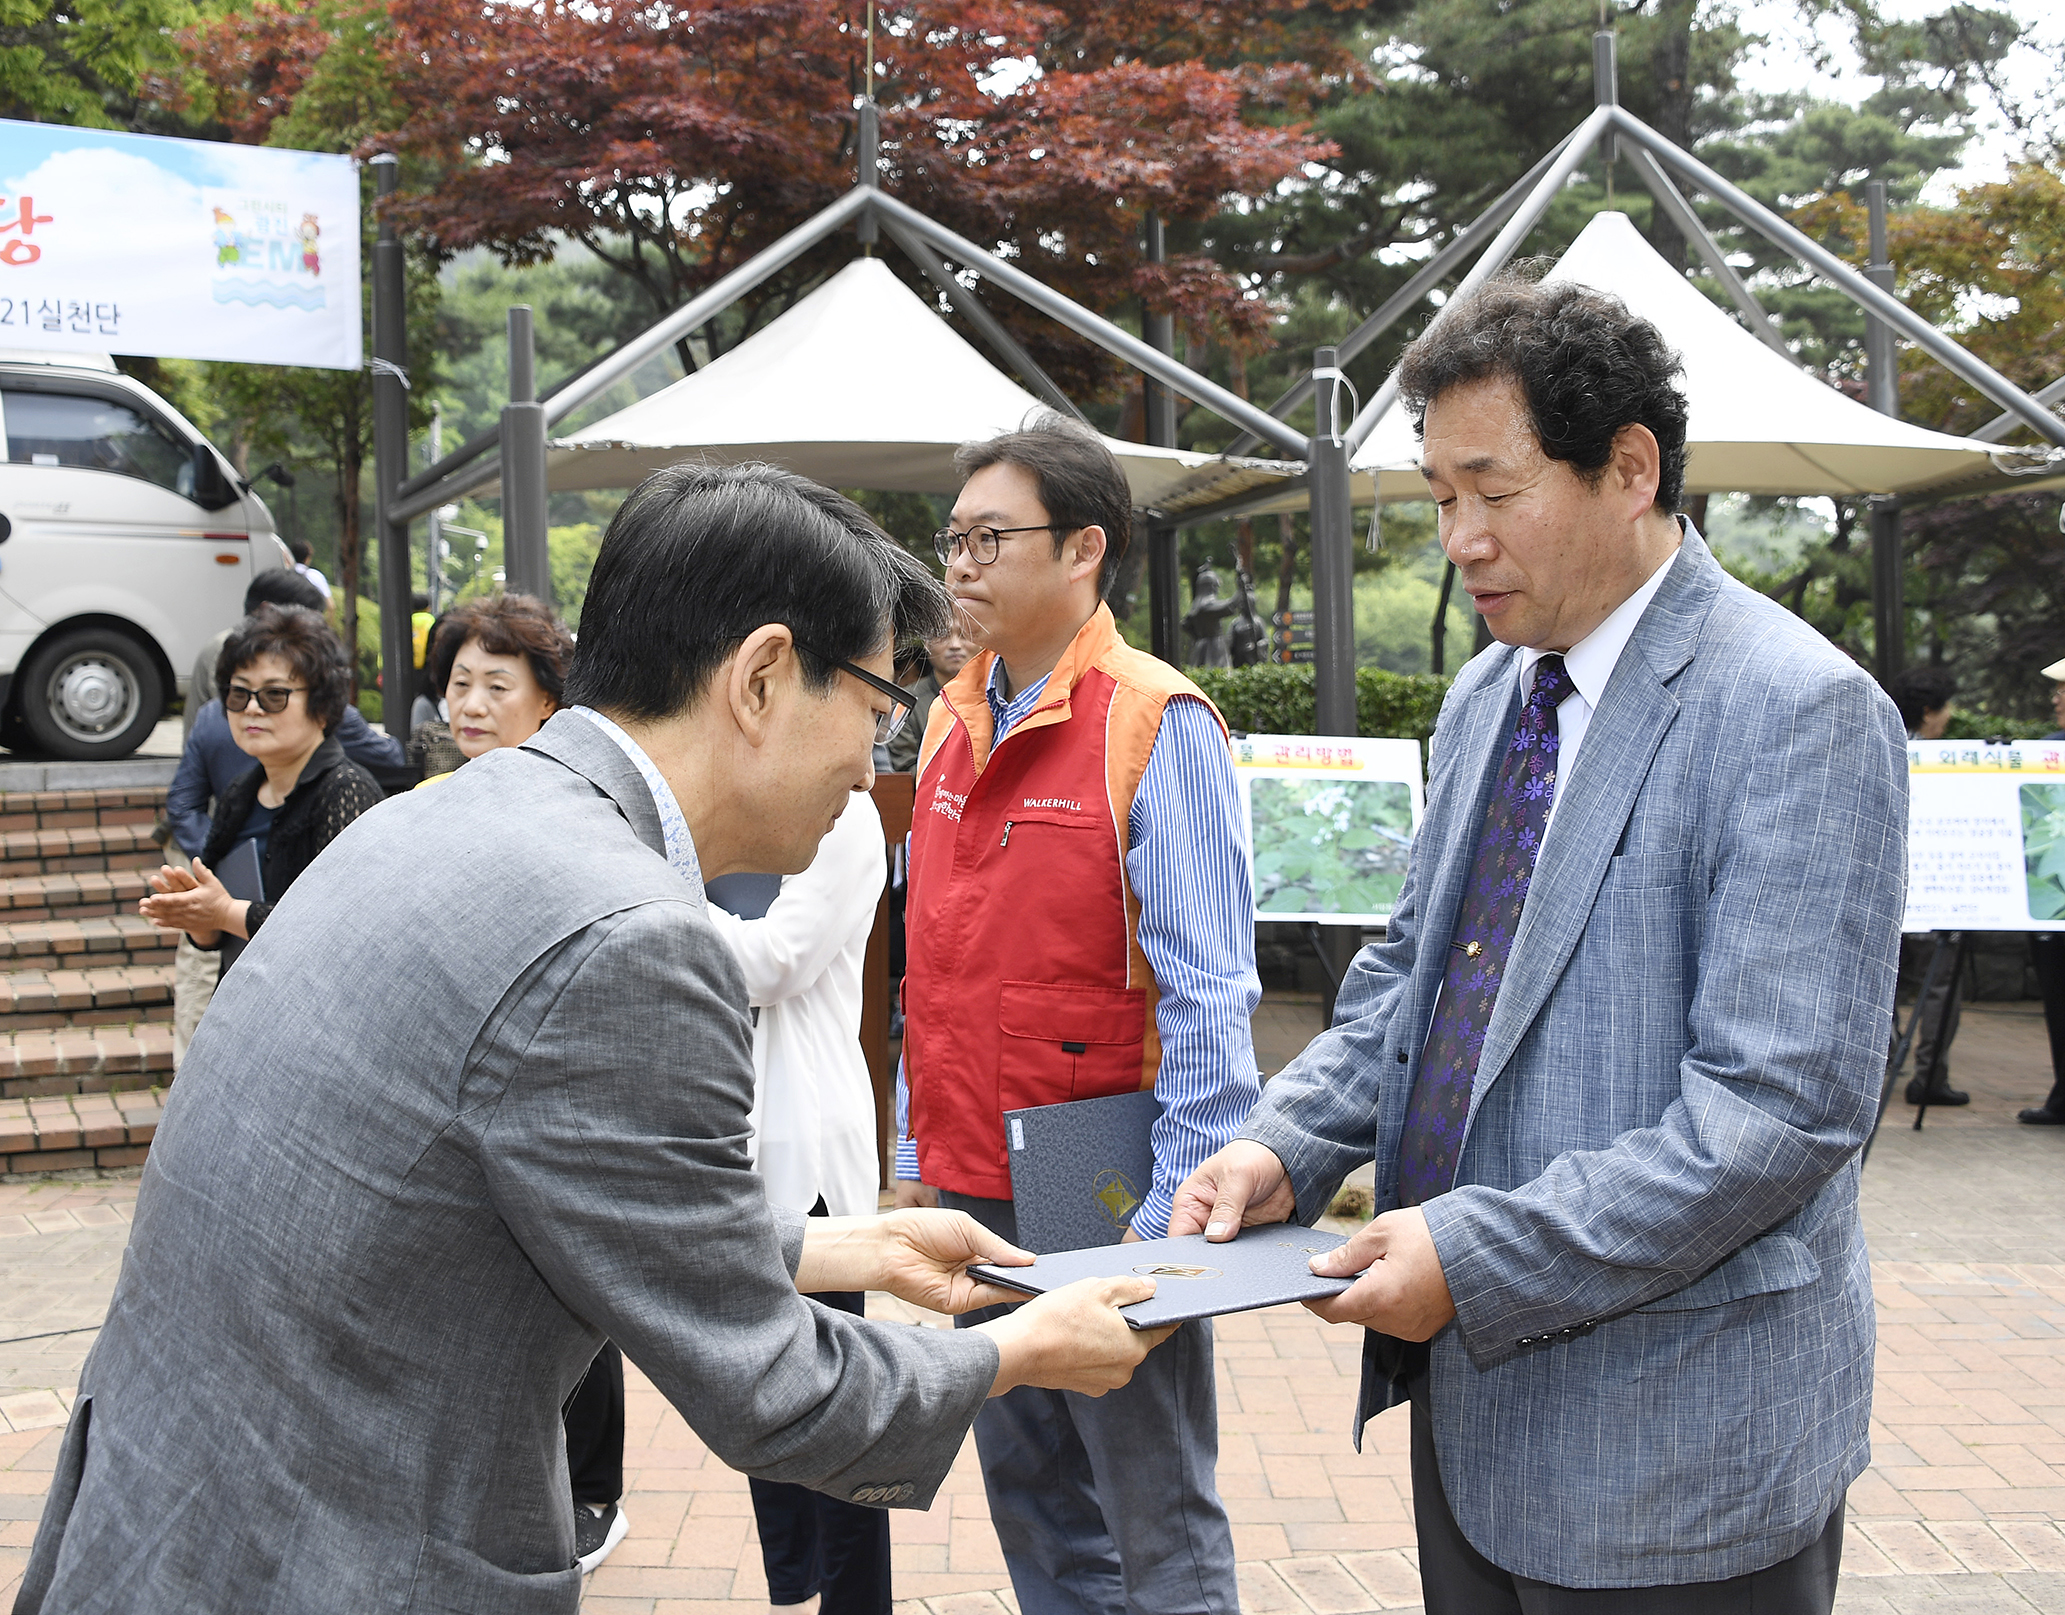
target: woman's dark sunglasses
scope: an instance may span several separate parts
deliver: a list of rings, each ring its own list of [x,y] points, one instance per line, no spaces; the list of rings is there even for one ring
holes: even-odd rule
[[[226,710],[238,712],[245,711],[254,701],[265,714],[277,715],[285,710],[295,692],[305,690],[306,686],[269,686],[255,690],[233,682],[224,698]]]

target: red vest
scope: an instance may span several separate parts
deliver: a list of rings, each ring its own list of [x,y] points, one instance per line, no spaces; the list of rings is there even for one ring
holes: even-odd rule
[[[904,1060],[923,1182],[963,1194],[1004,1200],[1012,1194],[1002,1112],[1153,1087],[1159,1067],[1155,981],[1137,942],[1139,907],[1125,877],[1128,816],[1169,698],[1207,699],[1180,671],[1123,643],[1108,607],[1100,606],[1054,669],[1037,706],[992,750],[993,721],[985,693],[994,656],[976,656],[935,700],[919,760],[909,869]]]

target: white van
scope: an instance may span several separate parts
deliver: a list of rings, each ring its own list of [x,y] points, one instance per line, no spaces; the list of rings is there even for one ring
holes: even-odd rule
[[[0,352],[0,426],[7,452],[0,470],[0,744],[48,756],[87,761],[128,756],[150,735],[207,639],[239,618],[246,587],[257,572],[292,564],[265,505],[214,446],[150,389],[116,371],[111,360],[84,356],[53,361]]]

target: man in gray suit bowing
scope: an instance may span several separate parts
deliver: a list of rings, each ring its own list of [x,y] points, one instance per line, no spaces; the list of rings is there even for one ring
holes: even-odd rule
[[[1656,329],[1601,293],[1512,276],[1445,310],[1402,361],[1402,394],[1419,417],[1444,548],[1499,643],[1466,666],[1445,701],[1432,747],[1428,809],[1386,942],[1363,950],[1341,992],[1335,1025],[1270,1084],[1239,1139],[1180,1190],[1171,1233],[1318,1216],[1346,1171],[1374,1158],[1381,1215],[1320,1270],[1364,1276],[1320,1315],[1368,1325],[1360,1419],[1409,1400],[1415,1511],[1428,1615],[1829,1611],[1835,1594],[1845,1490],[1866,1463],[1874,1328],[1856,1185],[1884,1066],[1905,875],[1906,766],[1898,716],[1871,680],[1798,619],[1728,578],[1676,510],[1683,483],[1686,414],[1674,357]]]
[[[147,1165],[123,1272],[63,1442],[17,1612],[573,1612],[581,1599],[560,1409],[606,1337],[643,1368],[723,1463],[869,1505],[927,1507],[985,1397],[1024,1383],[1097,1392],[1123,1383],[1149,1346],[1114,1310],[1153,1286],[1120,1280],[1021,1307],[1002,1325],[949,1333],[869,1323],[805,1301],[800,1291],[880,1288],[956,1313],[1000,1299],[960,1271],[972,1257],[1011,1249],[956,1212],[813,1220],[769,1207],[747,1155],[753,1076],[747,998],[735,959],[704,913],[704,874],[801,871],[851,794],[872,784],[871,751],[909,697],[889,680],[893,634],[938,634],[949,622],[944,591],[845,499],[776,469],[677,467],[648,479],[613,519],[594,570],[563,710],[524,748],[491,752],[442,785],[367,813],[317,859],[223,983],[191,1047]]]

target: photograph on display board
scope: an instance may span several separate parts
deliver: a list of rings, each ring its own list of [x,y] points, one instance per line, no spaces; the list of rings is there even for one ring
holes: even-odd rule
[[[1252,735],[1236,737],[1232,745],[1250,832],[1257,919],[1378,925],[1387,919],[1401,889],[1424,800],[1419,747],[1413,740]]]
[[[2030,918],[2047,923],[2065,919],[2065,783],[2025,783],[2020,786],[2023,856]]]

